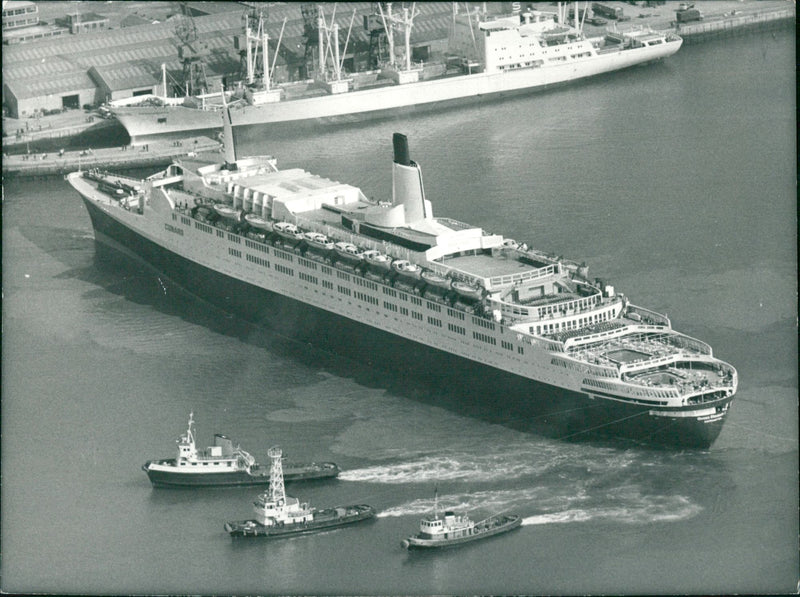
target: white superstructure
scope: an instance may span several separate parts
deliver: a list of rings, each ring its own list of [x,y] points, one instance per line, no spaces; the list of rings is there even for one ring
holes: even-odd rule
[[[337,60],[335,71],[313,81],[275,85],[268,82],[261,86],[270,93],[244,86],[239,94],[245,98],[231,110],[233,126],[243,126],[336,118],[389,111],[408,106],[424,106],[465,98],[510,94],[559,84],[665,58],[677,52],[683,40],[673,33],[647,31],[609,32],[599,37],[587,38],[579,28],[557,21],[555,13],[533,10],[514,15],[490,17],[481,12],[454,15],[452,32],[449,41],[449,54],[459,58],[458,64],[419,64],[410,61],[409,32],[413,24],[413,8],[401,17],[390,12],[381,15],[387,29],[393,33],[396,28],[404,35],[405,47],[402,57],[382,66],[379,73],[343,75]],[[126,128],[134,142],[146,136],[220,127],[217,111],[223,102],[218,92],[188,106],[182,98],[167,98],[162,106],[135,105],[131,102],[152,103],[153,98],[128,99],[113,107],[114,114]],[[339,47],[328,40],[320,39],[325,48]]]

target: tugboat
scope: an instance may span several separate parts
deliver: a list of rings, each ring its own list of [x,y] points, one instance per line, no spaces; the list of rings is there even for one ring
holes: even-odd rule
[[[443,519],[438,515],[438,497],[435,493],[434,515],[421,519],[420,530],[417,534],[402,541],[402,545],[405,549],[438,548],[458,545],[477,540],[486,538],[518,528],[521,524],[521,517],[517,515],[496,515],[475,523],[467,515],[457,515],[452,511],[445,511]]]
[[[195,440],[193,413],[190,413],[187,432],[178,439],[178,453],[176,458],[147,461],[142,468],[147,474],[154,487],[201,487],[265,485],[271,481],[269,471],[258,464],[253,456],[239,447],[234,448],[231,440],[224,435],[214,434],[214,445],[203,450],[197,450]],[[336,477],[339,473],[338,465],[330,462],[322,463],[287,463],[285,477],[286,481],[297,481]]]
[[[284,485],[284,476],[281,463],[282,453],[279,447],[273,447],[268,452],[272,461],[269,490],[260,495],[254,503],[254,509],[257,515],[257,520],[226,522],[224,528],[233,537],[255,537],[278,538],[316,532],[373,518],[375,514],[374,507],[363,504],[336,507],[320,510],[310,507],[307,502],[300,503],[297,498],[286,496]]]

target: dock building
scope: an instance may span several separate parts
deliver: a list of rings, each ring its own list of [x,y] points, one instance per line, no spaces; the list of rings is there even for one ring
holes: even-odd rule
[[[243,32],[243,17],[253,2],[185,2],[185,13],[174,15],[175,3],[115,2],[92,5],[93,12],[77,14],[70,3],[64,3],[64,15],[47,15],[48,24],[44,25],[42,10],[33,1],[4,2],[3,112],[14,118],[27,118],[54,111],[101,104],[109,100],[148,94],[164,95],[162,64],[167,74],[167,85],[173,93],[185,74],[178,33],[181,19],[188,19],[198,46],[205,48],[201,58],[208,88],[217,88],[225,80],[239,78],[241,58],[233,40]],[[283,29],[275,76],[276,82],[302,79],[307,38],[299,3],[279,3],[269,6],[268,30],[272,56],[276,54],[278,40]],[[425,57],[443,50],[453,6],[447,2],[420,3],[411,41],[417,55]],[[372,13],[372,2],[339,3],[334,17],[342,32],[353,27],[343,67],[350,70],[364,68],[362,55],[369,50],[370,32],[364,26],[364,17]],[[6,18],[20,22],[15,41],[6,40]],[[324,10],[330,14],[332,7],[324,4]],[[19,43],[34,38],[36,43]],[[161,9],[162,14],[147,12]],[[47,3],[50,11],[56,3]]]

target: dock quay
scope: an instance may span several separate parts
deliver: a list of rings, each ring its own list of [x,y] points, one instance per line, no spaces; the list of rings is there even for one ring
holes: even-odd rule
[[[721,18],[709,19],[692,23],[680,24],[676,31],[684,40],[688,44],[701,43],[716,38],[747,34],[751,32],[766,31],[781,29],[793,24],[796,16],[795,6],[793,4],[786,8],[752,12],[733,11],[724,14]]]
[[[18,155],[3,155],[2,172],[4,177],[22,177],[31,178],[61,175],[81,169],[99,168],[120,170],[149,167],[164,167],[176,158],[200,153],[218,152],[222,144],[208,137],[193,137],[187,139],[154,141],[145,145],[135,146],[128,145],[108,148],[86,149],[78,151],[61,151],[53,153],[29,153]]]

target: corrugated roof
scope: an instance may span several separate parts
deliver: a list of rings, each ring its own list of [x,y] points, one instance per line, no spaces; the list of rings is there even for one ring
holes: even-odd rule
[[[61,74],[56,77],[42,77],[31,80],[13,82],[5,81],[5,85],[11,90],[17,99],[26,99],[50,95],[59,95],[68,92],[75,92],[83,90],[93,90],[97,87],[85,71]]]
[[[111,91],[115,91],[140,87],[147,87],[155,85],[159,82],[153,75],[151,70],[135,64],[124,64],[119,66],[109,67],[95,67],[91,70],[97,74]]]
[[[77,86],[92,85],[87,71],[93,66],[110,77],[114,72],[129,73],[133,78],[125,87],[147,86],[160,79],[161,64],[165,63],[170,71],[179,71],[181,66],[177,48],[180,43],[175,34],[176,21],[169,20],[162,23],[107,30],[40,40],[35,43],[5,46],[2,59],[3,79],[26,97],[32,96],[29,90],[63,86],[71,87],[77,83],[77,71],[82,71],[82,83]],[[206,71],[209,75],[230,73],[238,68],[239,57],[233,46],[233,37],[242,33],[243,16],[248,9],[240,3],[230,11],[193,19],[199,38],[211,51],[206,63]],[[417,4],[418,15],[412,31],[412,44],[446,37],[452,8],[450,2],[425,2]],[[274,49],[284,18],[288,18],[282,43],[293,43],[292,51],[302,53],[302,48],[293,47],[302,42],[303,20],[298,2],[268,6],[268,30]],[[334,20],[340,26],[340,39],[343,43],[355,9],[356,13],[351,34],[350,47],[357,41],[366,42],[369,38],[363,27],[363,15],[371,13],[372,2],[338,3]],[[326,21],[330,22],[334,11],[329,3],[324,8]],[[122,85],[122,79],[115,79],[114,84]]]

